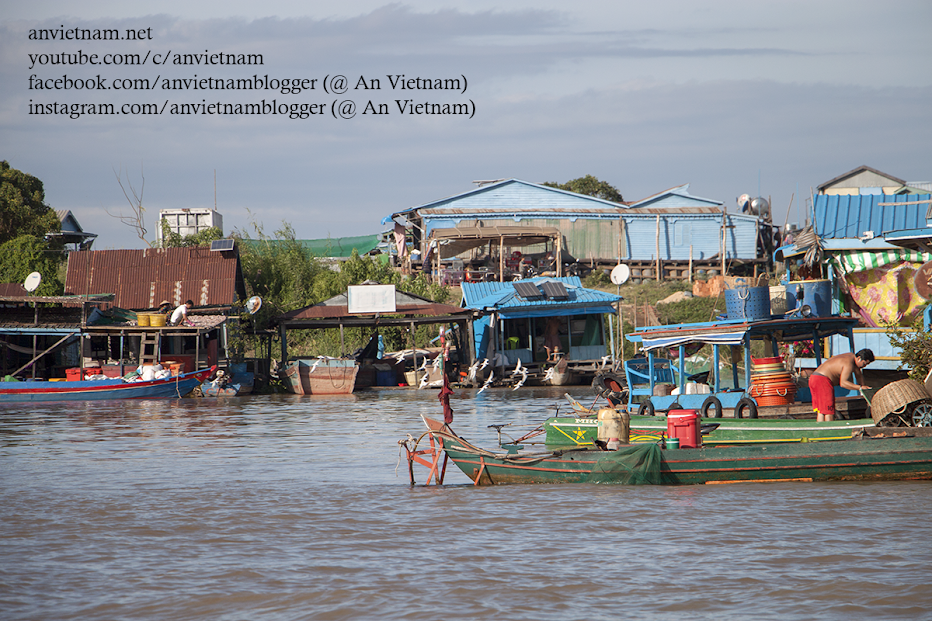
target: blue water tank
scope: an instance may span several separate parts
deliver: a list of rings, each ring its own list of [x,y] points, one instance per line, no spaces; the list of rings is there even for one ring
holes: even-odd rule
[[[801,305],[809,305],[813,316],[823,317],[832,315],[832,281],[823,279],[824,280],[791,281],[786,284],[787,300],[787,309],[792,310]],[[796,296],[799,289],[803,291],[803,298],[801,302],[797,300]]]
[[[770,319],[771,313],[769,287],[739,287],[732,289],[724,290],[727,316],[729,320],[759,320]]]

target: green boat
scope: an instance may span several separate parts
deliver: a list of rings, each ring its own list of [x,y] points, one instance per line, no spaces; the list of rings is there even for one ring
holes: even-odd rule
[[[785,443],[836,440],[850,438],[853,431],[877,427],[871,418],[822,422],[808,419],[748,419],[702,418],[700,422],[703,444],[713,446],[755,443]],[[598,423],[596,417],[551,417],[544,422],[545,444],[549,447],[574,446],[591,446],[597,437]],[[667,416],[634,416],[630,419],[630,443],[655,443],[667,435]]]
[[[932,479],[932,428],[877,428],[859,432],[853,438],[820,442],[739,445],[690,449],[662,449],[659,443],[632,444],[613,451],[605,451],[584,447],[572,446],[542,452],[487,450],[476,447],[457,435],[449,425],[424,417],[432,440],[438,442],[438,448],[476,485],[532,483],[591,483],[679,485],[750,482],[855,480],[859,481],[922,480]],[[442,483],[446,460],[441,470],[437,451],[432,471]],[[415,452],[409,449],[409,466]]]

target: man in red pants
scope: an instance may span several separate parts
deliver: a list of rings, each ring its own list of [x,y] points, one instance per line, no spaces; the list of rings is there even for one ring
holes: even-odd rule
[[[861,370],[874,360],[874,353],[869,349],[862,349],[855,354],[849,353],[838,354],[824,361],[812,374],[809,378],[809,384],[813,406],[817,414],[817,421],[833,421],[835,414],[835,404],[834,387],[839,386],[851,390],[859,390],[866,387]],[[856,380],[856,384],[849,379],[853,374]]]

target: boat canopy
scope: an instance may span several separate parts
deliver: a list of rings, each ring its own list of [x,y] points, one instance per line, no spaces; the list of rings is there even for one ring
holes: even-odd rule
[[[751,340],[771,339],[777,342],[822,339],[836,334],[847,335],[858,325],[858,318],[836,316],[766,320],[750,322],[740,321],[727,321],[642,328],[626,336],[630,341],[639,342],[645,351],[694,343],[721,345],[742,345]]]

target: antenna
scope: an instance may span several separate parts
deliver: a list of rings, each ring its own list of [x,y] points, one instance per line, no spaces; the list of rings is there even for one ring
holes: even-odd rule
[[[250,314],[254,314],[261,308],[262,302],[261,298],[258,296],[253,296],[247,300],[246,305],[246,309]]]
[[[26,290],[31,293],[35,291],[38,287],[41,282],[42,278],[40,272],[32,272],[26,278],[23,285]]]
[[[216,174],[216,169],[214,169],[214,209],[216,212],[217,208],[217,195]]]

